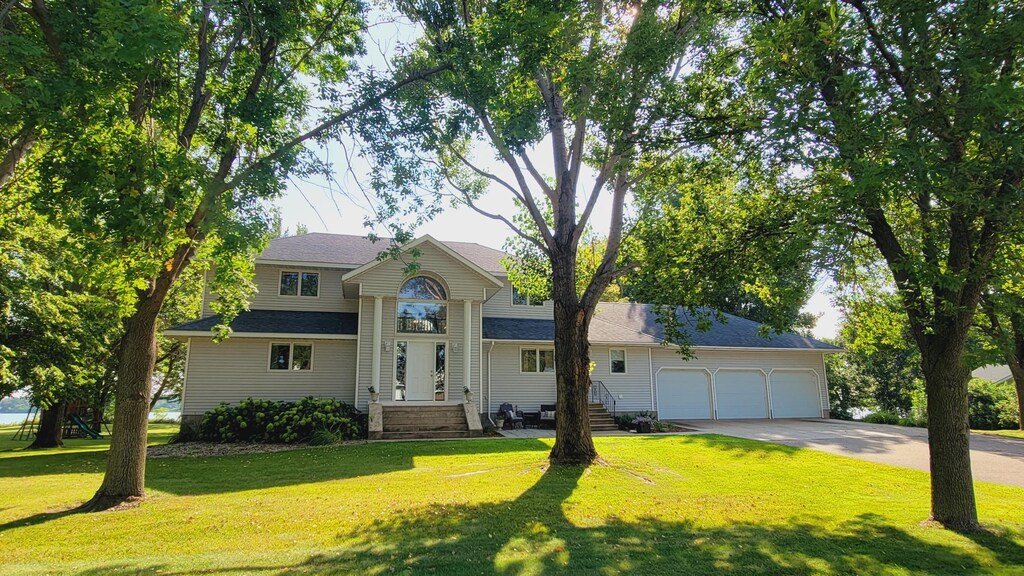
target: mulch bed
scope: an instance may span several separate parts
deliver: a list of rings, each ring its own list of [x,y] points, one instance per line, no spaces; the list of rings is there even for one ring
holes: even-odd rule
[[[309,448],[307,444],[284,444],[236,443],[190,442],[151,446],[146,450],[149,458],[196,457],[210,457],[241,454],[267,453]]]

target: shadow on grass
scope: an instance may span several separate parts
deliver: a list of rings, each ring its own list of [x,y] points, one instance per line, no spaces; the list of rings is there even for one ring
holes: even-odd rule
[[[203,458],[181,458],[149,459],[147,469],[147,487],[178,495],[199,495],[261,489],[385,474],[414,468],[414,459],[418,457],[501,454],[550,451],[549,445],[536,439],[496,439],[492,440],[466,440],[356,444],[270,453]]]
[[[451,574],[613,574],[642,572],[653,574],[805,574],[828,573],[873,574],[904,572],[967,574],[998,572],[1001,567],[981,565],[977,557],[949,546],[928,542],[886,522],[885,518],[867,513],[827,531],[812,519],[797,522],[763,525],[739,523],[723,527],[701,527],[691,520],[671,521],[655,518],[630,520],[614,517],[607,521],[573,516],[574,492],[585,468],[548,468],[539,481],[513,501],[463,506],[432,505],[337,535],[337,551],[314,555],[297,564],[231,566],[210,568],[209,573],[248,574],[343,574],[396,572],[402,574],[440,573]],[[1024,563],[1024,550],[1007,536],[984,532],[973,539],[1006,567]],[[77,573],[81,576],[102,575],[118,569],[141,574],[204,574],[203,570],[178,571],[162,566],[112,565]]]
[[[629,438],[646,443],[673,442],[696,444],[731,454],[737,458],[746,457],[750,455],[792,455],[800,452],[801,448],[766,441],[752,440],[728,435],[708,433],[677,435],[642,435]]]
[[[549,445],[535,439],[408,442],[357,444],[296,450],[282,452],[210,457],[147,458],[146,488],[178,495],[200,495],[262,489],[384,474],[412,469],[415,457],[549,451]],[[103,472],[106,456],[105,452],[56,453],[44,459],[30,458],[17,458],[4,461],[0,477],[26,477],[67,473]],[[0,533],[15,528],[37,524],[79,512],[76,507],[68,510],[42,513],[0,524]]]

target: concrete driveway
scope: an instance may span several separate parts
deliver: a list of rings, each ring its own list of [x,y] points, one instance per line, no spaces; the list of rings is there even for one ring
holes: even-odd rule
[[[770,442],[810,449],[881,463],[929,471],[929,459],[926,429],[833,420],[720,420],[716,421],[685,421],[680,423],[701,433],[713,433]],[[971,456],[974,480],[1024,487],[1024,440],[979,434],[971,434]]]

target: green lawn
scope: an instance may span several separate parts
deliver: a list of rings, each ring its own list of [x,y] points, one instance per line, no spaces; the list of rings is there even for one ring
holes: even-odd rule
[[[101,479],[103,441],[72,441],[65,450],[34,453],[11,450],[10,429],[0,431],[0,553],[4,574],[191,574],[446,574],[810,574],[1000,574],[1024,572],[1024,489],[977,483],[979,511],[989,531],[965,537],[920,524],[928,512],[928,481],[924,473],[782,446],[717,436],[600,437],[595,440],[606,464],[585,469],[545,469],[549,441],[500,439],[365,444],[213,458],[150,459],[148,474],[149,499],[141,508],[88,515],[58,514],[89,497]],[[156,441],[167,438],[169,427],[154,428]]]
[[[1024,439],[1024,431],[1018,430],[976,430],[975,432],[986,434],[1003,436],[1008,437],[1019,438]]]

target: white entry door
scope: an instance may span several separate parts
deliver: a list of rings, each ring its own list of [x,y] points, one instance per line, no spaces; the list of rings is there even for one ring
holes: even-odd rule
[[[446,344],[430,341],[410,341],[398,342],[397,367],[397,385],[400,391],[404,389],[404,400],[421,401],[444,400],[446,361]],[[396,392],[396,399],[403,399],[403,395]]]

